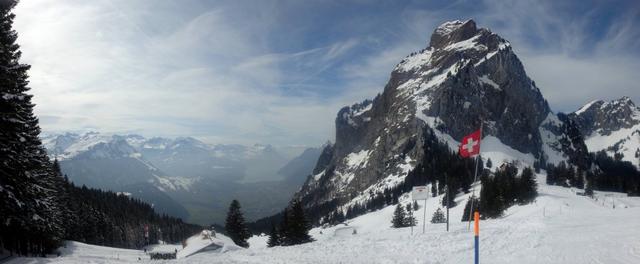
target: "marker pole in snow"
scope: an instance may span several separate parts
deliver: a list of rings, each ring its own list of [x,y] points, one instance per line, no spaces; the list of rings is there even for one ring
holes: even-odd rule
[[[446,225],[446,230],[448,233],[449,229],[449,213],[450,203],[450,199],[449,195],[452,195],[450,194],[448,178],[448,174],[445,174],[447,179],[447,187],[446,185],[447,193],[447,201],[446,208],[447,206],[446,215],[447,220]]]
[[[475,246],[474,248],[475,264],[479,264],[479,221],[480,215],[479,217],[479,212],[476,211],[474,214],[474,242]]]
[[[469,220],[468,226],[468,230],[470,229],[471,219],[472,214],[474,211],[475,190],[475,185],[473,188],[470,211],[469,216],[468,220]],[[480,154],[476,155],[476,159],[474,171],[475,171],[474,176],[474,180],[472,184],[475,184],[477,180],[477,176],[478,162],[480,159]],[[483,123],[481,118],[480,137],[480,139],[482,139],[482,135]],[[480,140],[479,145],[480,143],[478,152],[482,151],[481,150],[481,142]]]
[[[427,200],[425,198],[424,202],[423,215],[423,234],[425,233],[426,217],[426,207],[427,203],[426,205]]]

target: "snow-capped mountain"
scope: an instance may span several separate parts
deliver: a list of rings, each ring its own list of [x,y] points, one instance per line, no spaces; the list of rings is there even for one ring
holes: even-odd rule
[[[424,149],[425,136],[432,133],[454,151],[459,147],[457,140],[483,126],[482,158],[492,158],[495,167],[506,161],[516,160],[523,165],[554,163],[564,160],[581,160],[586,154],[586,148],[579,135],[573,136],[567,132],[576,131],[575,126],[566,117],[553,114],[535,83],[527,75],[522,64],[513,51],[509,42],[486,28],[477,28],[474,20],[446,22],[434,30],[427,48],[411,54],[399,63],[392,72],[384,91],[373,99],[340,109],[336,118],[336,143],[325,148],[318,161],[313,175],[309,177],[296,197],[308,202],[308,206],[333,201],[342,204],[367,196],[371,192],[401,184],[404,178],[425,155],[430,155],[429,149]]]
[[[608,102],[600,100],[593,101],[585,105],[578,110],[569,115],[571,119],[575,120],[581,132],[584,136],[586,145],[590,152],[596,152],[604,150],[613,157],[615,154],[622,155],[622,159],[630,162],[640,168],[640,107],[636,106],[629,97],[622,97],[622,98]]]
[[[69,133],[61,134],[51,134],[43,136],[42,140],[51,158],[66,161],[130,158],[136,159],[147,166],[152,171],[160,170],[172,176],[192,178],[212,178],[233,181],[253,181],[276,180],[282,178],[277,172],[288,160],[276,150],[273,146],[257,144],[250,146],[227,144],[210,145],[191,137],[181,137],[173,139],[156,137],[148,139],[138,135],[110,135],[93,132],[82,134]]]
[[[51,158],[59,159],[62,170],[74,184],[122,192],[127,192],[154,205],[162,212],[181,217],[200,224],[223,223],[228,203],[234,198],[240,198],[248,218],[252,219],[276,213],[286,204],[303,180],[290,180],[292,170],[296,172],[296,177],[300,178],[310,174],[316,159],[312,151],[294,159],[297,161],[286,166],[290,154],[282,154],[278,149],[270,145],[257,144],[249,146],[234,144],[224,144],[210,145],[191,137],[182,137],[173,139],[157,137],[147,138],[137,135],[115,135],[91,132],[83,134],[66,133],[43,135],[42,140]]]

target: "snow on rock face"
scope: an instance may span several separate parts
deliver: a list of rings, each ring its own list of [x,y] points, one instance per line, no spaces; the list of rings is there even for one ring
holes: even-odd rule
[[[542,150],[547,160],[547,163],[558,164],[563,161],[567,161],[568,160],[567,156],[564,152],[560,139],[562,135],[562,127],[564,124],[551,112],[540,127],[539,130],[543,142],[542,146]]]
[[[401,62],[396,68],[397,71],[401,71],[405,72],[410,71],[425,65],[430,61],[432,50],[428,49],[415,54],[411,55]]]
[[[591,152],[605,151],[612,156],[617,153],[623,155],[623,160],[628,161],[640,168],[640,107],[635,106],[629,97],[624,97],[610,102],[606,102],[599,100],[590,102],[573,113],[568,117],[578,124],[581,132],[585,137],[585,143],[590,153]]]
[[[368,122],[364,119],[366,118],[364,114],[371,110],[372,104],[371,100],[366,100],[361,103],[355,104],[349,107],[346,107],[341,110],[339,114],[339,118],[348,125],[356,127],[363,122]]]
[[[449,21],[445,22],[439,26],[435,29],[435,33],[441,35],[445,35],[449,34],[455,30],[456,30],[469,21],[465,21],[465,22],[459,20],[455,20],[453,21]]]
[[[550,111],[546,102],[538,90],[527,76],[522,65],[511,49],[508,42],[487,29],[476,28],[475,22],[469,20],[464,22],[458,21],[444,23],[434,31],[428,48],[402,61],[396,68],[388,86],[398,83],[399,96],[415,102],[415,116],[427,116],[438,117],[449,135],[455,138],[460,138],[480,126],[479,119],[494,122],[492,128],[485,132],[496,136],[519,151],[537,154],[541,151],[541,139],[537,129]]]
[[[625,96],[619,99],[608,102],[600,100],[590,102],[571,114],[571,118],[575,120],[580,126],[581,132],[586,136],[603,135],[605,136],[622,129],[628,129],[640,123],[640,108],[633,103],[630,98]]]
[[[479,78],[478,80],[482,83],[487,84],[496,89],[500,90],[500,86],[494,82],[494,81],[489,78],[488,75],[484,75],[480,77]]]
[[[154,175],[154,179],[150,179],[149,182],[153,183],[157,188],[163,191],[181,191],[179,190],[189,191],[192,185],[198,181],[199,179],[190,178],[162,176]]]
[[[352,153],[347,156],[346,159],[346,165],[352,168],[355,168],[363,166],[367,166],[367,163],[369,158],[369,154],[370,152],[366,150],[363,150],[356,153]]]
[[[566,154],[567,150],[580,149],[576,142],[567,141],[562,144],[558,140],[568,140],[564,135],[568,127],[562,120],[553,128],[541,127],[549,115],[553,116],[547,103],[534,83],[527,75],[522,64],[513,51],[509,42],[487,29],[476,27],[474,20],[447,22],[435,29],[430,39],[429,46],[408,56],[395,67],[382,93],[372,100],[346,107],[340,110],[336,118],[336,142],[315,168],[313,175],[296,195],[294,199],[304,199],[311,206],[337,200],[339,205],[344,206],[366,198],[368,192],[402,183],[410,168],[425,155],[429,155],[422,145],[425,131],[431,131],[453,150],[457,150],[460,139],[483,125],[486,143],[482,156],[491,159],[496,165],[508,161],[515,161],[523,166],[529,166],[546,157],[554,162],[569,159],[574,156]]]

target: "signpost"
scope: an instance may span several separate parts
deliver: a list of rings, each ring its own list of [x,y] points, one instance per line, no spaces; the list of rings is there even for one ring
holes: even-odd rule
[[[427,199],[429,196],[429,189],[425,186],[414,186],[412,190],[412,199],[415,200],[424,200],[423,217],[423,234],[425,233],[426,217],[426,203]]]

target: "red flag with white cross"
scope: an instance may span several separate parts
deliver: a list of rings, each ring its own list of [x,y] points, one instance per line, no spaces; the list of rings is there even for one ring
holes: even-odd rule
[[[478,130],[464,137],[461,143],[459,150],[460,155],[463,157],[468,157],[479,154],[480,152],[481,130]]]

